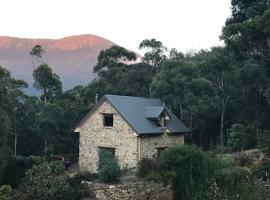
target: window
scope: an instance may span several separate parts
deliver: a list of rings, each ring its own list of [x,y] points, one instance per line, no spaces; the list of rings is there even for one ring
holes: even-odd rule
[[[103,125],[106,127],[112,127],[113,125],[113,115],[111,114],[104,114],[103,117]]]

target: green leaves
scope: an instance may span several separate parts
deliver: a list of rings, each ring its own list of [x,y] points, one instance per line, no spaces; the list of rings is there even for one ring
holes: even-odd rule
[[[125,48],[118,46],[113,45],[111,48],[104,50],[101,51],[98,57],[98,62],[94,67],[94,72],[98,72],[104,69],[108,69],[118,65],[122,63],[123,64],[127,62],[136,60],[137,57],[135,53],[127,50]]]
[[[60,80],[59,76],[53,73],[51,68],[46,64],[43,64],[38,67],[38,68],[34,70],[33,74],[34,82],[34,86],[38,89],[42,89],[43,91],[43,93],[42,100],[43,98],[45,103],[47,103],[51,97],[59,96],[62,92],[62,84],[60,81]]]

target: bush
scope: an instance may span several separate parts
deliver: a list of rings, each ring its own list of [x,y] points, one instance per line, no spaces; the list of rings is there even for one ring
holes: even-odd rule
[[[102,167],[98,169],[98,176],[101,181],[107,183],[111,183],[118,182],[120,180],[121,174],[121,170],[119,165],[116,159],[111,158],[107,158],[106,162],[103,163]]]
[[[7,184],[13,186],[11,187],[15,188],[20,184],[22,179],[25,174],[25,172],[33,167],[33,165],[38,165],[44,162],[45,160],[44,158],[37,156],[31,156],[27,157],[17,156],[18,157],[14,157],[9,160],[7,165],[4,171],[5,171],[3,178],[3,184]]]
[[[242,150],[246,147],[248,143],[246,130],[245,129],[243,125],[239,124],[233,124],[230,129],[230,134],[228,140],[228,146],[232,148],[232,149],[236,151],[241,150]]]
[[[208,189],[211,178],[213,171],[211,164],[212,162],[208,155],[205,154],[196,147],[194,146],[182,145],[169,148],[161,155],[161,168],[165,177],[172,181],[172,185],[174,190],[174,199],[197,199],[206,198],[206,192]]]
[[[258,148],[263,150],[267,155],[270,154],[270,132],[269,130],[265,130],[258,138],[258,142],[257,146]]]
[[[155,159],[144,158],[140,161],[139,161],[137,170],[136,175],[141,178],[143,178],[147,180],[151,180],[158,181],[161,179],[160,169],[161,170],[160,166],[160,162],[159,161]]]
[[[75,182],[75,180],[80,181],[90,181],[90,182],[94,180],[98,179],[98,175],[96,173],[84,172],[80,172],[78,173],[72,178]]]
[[[12,200],[12,188],[8,185],[4,185],[0,187],[0,200]]]
[[[238,156],[240,157],[236,157],[236,161],[238,165],[242,167],[247,166],[251,166],[253,162],[253,161],[249,156],[242,154],[240,155]]]
[[[62,163],[58,162],[50,164],[46,162],[39,165],[34,165],[32,169],[27,170],[24,178],[22,183],[19,187],[14,196],[14,200],[27,200],[31,199],[48,200],[52,199],[57,200],[69,200],[80,199],[83,194],[77,187],[80,187],[77,185],[76,187],[72,187],[71,183],[69,179],[65,174],[61,172],[64,167]]]
[[[268,161],[266,162],[264,162],[259,165],[253,169],[253,174],[259,178],[266,181],[270,181],[270,162]]]

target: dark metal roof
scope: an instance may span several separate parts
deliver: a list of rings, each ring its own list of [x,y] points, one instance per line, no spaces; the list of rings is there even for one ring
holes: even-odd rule
[[[158,119],[163,111],[164,111],[164,107],[163,106],[161,107],[146,107],[144,108],[145,116],[146,118],[153,119]]]
[[[139,97],[124,96],[112,95],[105,95],[104,98],[108,100],[112,105],[127,122],[135,131],[138,135],[146,135],[150,134],[151,135],[164,133],[164,128],[157,126],[156,122],[147,118],[146,114],[150,116],[159,116],[164,109],[167,111],[171,119],[166,122],[166,128],[173,134],[181,134],[189,132],[189,130],[170,110],[158,99]],[[154,107],[156,109],[151,109]],[[160,109],[163,108],[163,110]]]

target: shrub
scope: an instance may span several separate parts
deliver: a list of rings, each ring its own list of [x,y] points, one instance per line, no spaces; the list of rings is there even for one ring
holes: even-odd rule
[[[101,181],[104,182],[110,183],[117,182],[119,181],[122,174],[121,171],[120,166],[117,159],[116,159],[112,153],[112,152],[104,150],[100,150],[99,153],[99,159],[98,172],[98,176]]]
[[[244,154],[240,154],[242,155],[239,155],[239,157],[236,157],[236,161],[238,165],[242,167],[247,166],[251,166],[253,162],[253,160],[248,156]]]
[[[102,165],[98,170],[98,175],[99,179],[103,182],[110,183],[118,182],[120,180],[121,174],[121,170],[119,165],[116,159],[114,158],[106,158],[106,160],[104,160]]]
[[[8,185],[4,185],[0,187],[0,199],[3,200],[12,200],[12,188]]]
[[[32,156],[26,157],[18,156],[10,159],[4,171],[5,171],[3,178],[3,183],[6,184],[10,185],[15,188],[20,184],[22,179],[25,174],[25,172],[33,167],[33,165],[38,165],[44,162],[45,160],[44,158],[37,156]]]
[[[70,181],[66,175],[60,171],[65,167],[60,165],[62,163],[58,162],[50,164],[46,162],[39,165],[35,165],[30,169],[26,173],[22,183],[19,187],[17,191],[15,192],[14,199],[23,200],[35,199],[44,200],[48,200],[52,199],[57,200],[68,200],[81,199],[82,195],[81,191],[77,188],[72,186]]]
[[[270,132],[269,130],[265,130],[258,138],[258,145],[257,143],[258,148],[263,150],[266,154],[270,154]]]
[[[266,161],[268,162],[264,162],[259,165],[253,169],[253,174],[259,178],[266,181],[270,181],[270,161]]]
[[[147,180],[152,180],[156,181],[160,180],[161,176],[160,171],[160,164],[159,160],[146,158],[144,158],[140,161],[139,161],[137,170],[136,175],[141,178],[143,178]]]
[[[248,142],[247,138],[247,134],[243,125],[239,124],[233,124],[230,129],[230,133],[228,141],[228,146],[229,146],[234,150],[242,150],[247,146]]]
[[[84,172],[80,172],[78,173],[72,178],[75,182],[75,180],[80,181],[92,181],[98,179],[98,175],[96,173]]]
[[[205,154],[196,147],[194,146],[182,145],[169,148],[161,155],[161,168],[165,176],[172,181],[172,185],[174,190],[174,199],[197,199],[206,198],[206,192],[209,186],[209,185],[213,171],[211,164],[212,162],[208,155]]]

